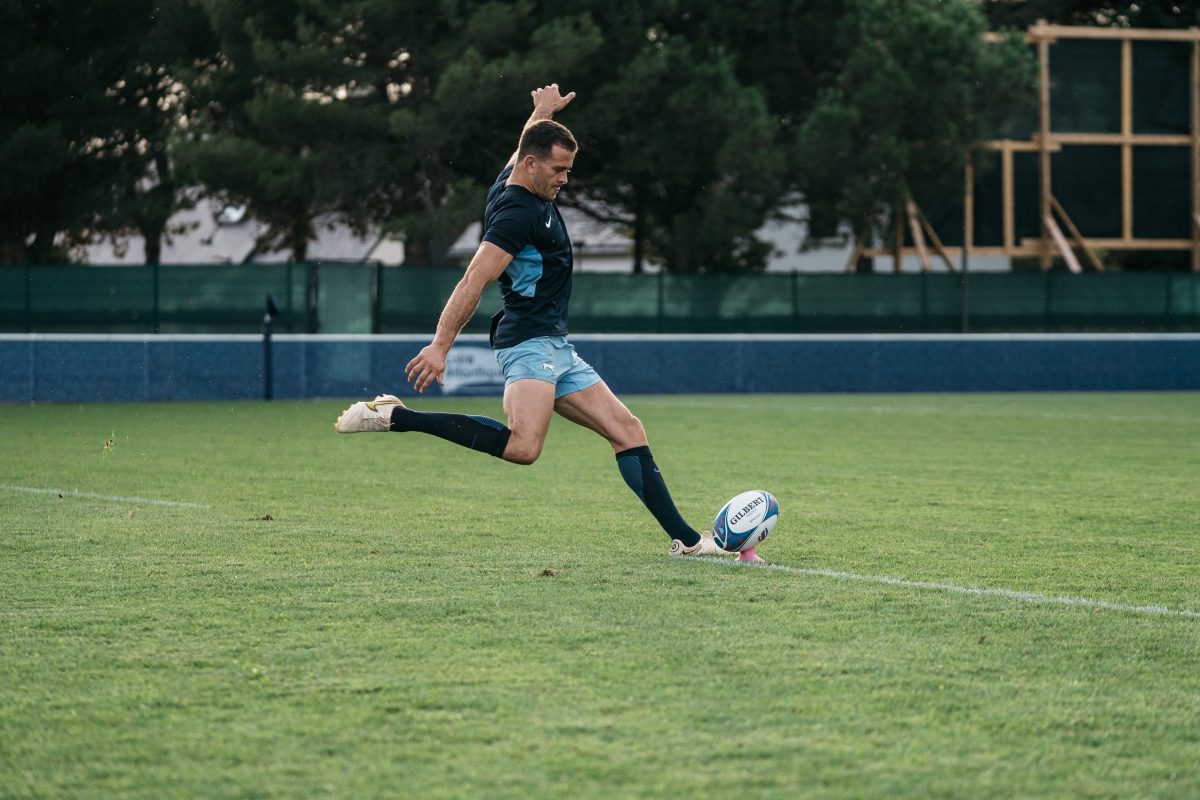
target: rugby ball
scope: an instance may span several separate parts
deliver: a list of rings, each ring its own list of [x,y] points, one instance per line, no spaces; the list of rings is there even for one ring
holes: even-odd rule
[[[738,494],[726,503],[717,514],[713,524],[713,538],[717,545],[728,552],[741,552],[754,548],[767,537],[778,521],[779,506],[776,498],[767,491],[753,490]]]

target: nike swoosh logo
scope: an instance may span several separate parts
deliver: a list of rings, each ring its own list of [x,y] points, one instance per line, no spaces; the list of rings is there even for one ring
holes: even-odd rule
[[[552,220],[552,216],[548,217],[545,223],[545,227],[549,228],[551,225]]]

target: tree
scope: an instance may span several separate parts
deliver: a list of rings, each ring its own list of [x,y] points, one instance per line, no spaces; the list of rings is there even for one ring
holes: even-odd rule
[[[482,186],[489,183],[514,147],[521,120],[529,113],[524,99],[535,81],[568,80],[574,63],[602,45],[598,32],[551,13],[542,23],[531,0],[514,3],[489,2],[362,0],[344,3],[260,0],[248,10],[234,0],[209,0],[210,16],[221,37],[223,63],[195,84],[206,103],[195,131],[175,151],[187,173],[222,195],[248,203],[251,214],[268,224],[268,241],[289,247],[296,259],[303,259],[316,215],[332,212],[359,229],[374,225],[403,234],[409,262],[436,263],[482,206]],[[556,56],[555,70],[543,69],[548,50]]]
[[[137,3],[103,0],[87,4],[48,2],[34,4],[7,0],[0,4],[0,46],[9,54],[0,65],[0,172],[0,261],[44,263],[65,258],[60,239],[62,232],[80,232],[100,224],[109,205],[112,188],[120,179],[120,164],[111,135],[120,125],[108,92],[117,83],[137,43],[137,22],[144,10]]]
[[[336,214],[361,229],[369,223],[355,197],[377,164],[369,156],[386,136],[385,120],[372,111],[372,88],[360,56],[347,34],[360,23],[351,7],[335,2],[261,0],[249,6],[232,0],[210,0],[206,7],[220,44],[220,57],[191,82],[201,108],[187,136],[172,148],[182,174],[227,200],[247,204],[249,213],[266,225],[259,247],[288,250],[295,260],[304,260],[315,233],[313,221],[323,214]]]
[[[540,8],[531,0],[510,3],[394,2],[390,0],[370,0],[362,5],[361,49],[378,69],[378,80],[390,102],[387,112],[390,133],[394,138],[386,180],[377,180],[374,191],[379,215],[388,228],[404,232],[407,261],[432,264],[445,259],[445,253],[467,223],[477,218],[482,209],[483,188],[491,183],[515,147],[521,124],[529,114],[528,93],[534,86],[556,81],[567,87],[586,74],[583,66],[605,44],[597,28],[588,19],[554,7]]]
[[[776,193],[778,171],[760,93],[738,84],[732,69],[734,57],[715,39],[702,40],[691,28],[711,10],[701,3],[680,4],[674,0],[582,0],[563,13],[547,3],[526,45],[507,62],[510,71],[524,73],[529,78],[511,89],[504,101],[536,84],[555,80],[580,97],[562,116],[582,144],[572,179],[558,202],[579,208],[596,219],[625,228],[633,239],[635,272],[651,258],[676,271],[761,268],[768,247],[753,237]]]
[[[117,107],[119,127],[111,135],[111,146],[121,165],[120,181],[114,188],[112,207],[102,226],[115,236],[134,229],[144,238],[144,262],[152,265],[160,262],[163,239],[173,233],[166,228],[173,213],[188,205],[190,198],[176,180],[174,165],[168,154],[168,146],[188,114],[190,96],[184,81],[200,67],[213,63],[217,46],[206,16],[195,2],[178,2],[160,5],[146,5],[144,18],[140,19],[138,42],[120,78],[108,93]]]
[[[782,162],[773,144],[774,130],[761,94],[737,83],[731,57],[718,49],[705,55],[681,38],[656,33],[614,79],[599,88],[580,113],[588,175],[582,185],[582,204],[594,203],[611,217],[625,222],[633,234],[635,246],[673,272],[751,270],[763,268],[770,247],[754,236],[780,197]]]
[[[713,39],[736,55],[735,70],[739,82],[762,92],[776,127],[775,143],[785,161],[782,173],[788,207],[795,207],[803,198],[802,153],[796,145],[798,128],[813,110],[823,89],[836,82],[844,57],[843,46],[836,36],[845,14],[842,4],[815,0],[746,0],[739,4],[717,3],[702,16],[693,14],[694,35],[705,41]],[[836,212],[826,203],[810,202],[804,206],[810,235],[833,235],[837,228]]]
[[[847,0],[839,23],[830,33],[829,60],[837,76],[821,88],[812,107],[797,128],[794,147],[798,184],[810,205],[826,209],[832,218],[848,223],[860,238],[878,233],[886,216],[912,196],[941,196],[961,190],[962,168],[981,138],[981,131],[1004,120],[1032,94],[1035,72],[1023,44],[1015,39],[1002,44],[985,42],[983,18],[974,4],[963,0]]]
[[[6,113],[0,124],[0,169],[6,177],[0,189],[0,259],[40,263],[68,258],[71,245],[137,229],[145,236],[147,261],[157,261],[160,241],[168,218],[179,206],[165,145],[178,121],[185,92],[177,72],[208,45],[207,26],[194,3],[180,2],[159,7],[150,0],[105,1],[81,5],[54,2],[0,4],[0,34],[7,52],[16,54],[0,66],[0,91]]]
[[[243,202],[265,226],[264,247],[281,247],[303,260],[318,216],[334,215],[360,230],[379,227],[404,234],[411,262],[436,262],[481,205],[483,191],[514,146],[530,87],[556,81],[581,95],[566,118],[584,146],[564,201],[631,230],[638,267],[652,257],[674,271],[759,269],[768,253],[754,233],[786,198],[801,191],[815,213],[865,231],[877,225],[882,208],[948,180],[990,117],[1004,114],[1031,81],[1021,48],[984,45],[978,5],[966,0],[846,0],[749,0],[738,5],[705,0],[585,0],[566,6],[541,0],[188,0],[162,6],[147,0],[99,0],[80,9],[54,0],[34,4],[0,0],[0,41],[19,56],[0,65],[1,123],[0,258],[49,260],[57,240],[136,229],[147,239],[146,260],[156,262],[166,223],[189,181],[226,200]]]

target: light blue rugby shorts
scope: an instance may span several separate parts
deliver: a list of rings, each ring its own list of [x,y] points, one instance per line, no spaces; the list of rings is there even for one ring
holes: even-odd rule
[[[519,380],[536,379],[554,384],[556,398],[580,391],[598,383],[601,379],[594,369],[577,354],[565,336],[544,336],[527,340],[512,347],[497,350],[495,355],[505,378],[506,387]]]

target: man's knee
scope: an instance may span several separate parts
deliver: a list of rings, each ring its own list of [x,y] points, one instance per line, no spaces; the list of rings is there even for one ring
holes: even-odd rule
[[[532,465],[540,455],[542,450],[543,442],[521,440],[514,436],[509,441],[503,455],[504,460],[521,465]]]
[[[645,428],[639,418],[631,414],[626,426],[627,433],[631,438],[644,439],[646,438]]]
[[[645,430],[639,418],[629,413],[626,419],[622,420],[618,426],[616,435],[612,440],[614,448],[621,450],[646,444],[647,439]]]
[[[635,416],[631,414],[629,416],[629,432],[636,437],[646,438],[646,427],[642,426],[642,421]]]

